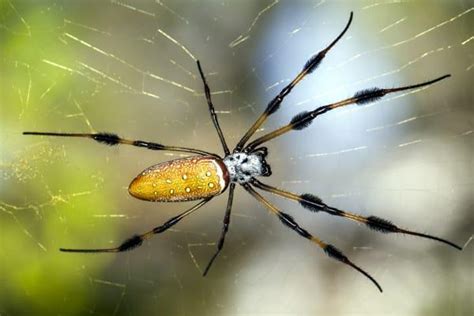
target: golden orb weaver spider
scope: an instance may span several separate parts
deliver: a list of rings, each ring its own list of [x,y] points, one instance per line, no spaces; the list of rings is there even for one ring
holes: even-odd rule
[[[271,175],[271,169],[265,159],[268,153],[266,147],[260,147],[264,143],[291,131],[302,130],[310,125],[316,117],[334,109],[351,104],[363,105],[378,100],[387,94],[427,86],[449,77],[449,74],[432,80],[412,85],[394,88],[372,88],[359,91],[353,97],[337,102],[318,107],[310,112],[305,111],[294,116],[288,124],[264,135],[246,145],[248,141],[269,116],[277,112],[284,99],[301,80],[316,69],[330,50],[344,35],[352,22],[353,12],[343,30],[327,47],[311,57],[298,74],[278,95],[271,100],[263,112],[241,139],[231,154],[219,124],[211,98],[211,93],[199,61],[197,65],[203,84],[209,112],[225,154],[223,158],[216,154],[193,148],[169,146],[147,141],[124,139],[113,133],[65,133],[43,132],[24,132],[23,135],[35,135],[90,138],[100,143],[112,146],[120,144],[124,144],[148,149],[191,153],[195,156],[163,162],[146,169],[133,180],[129,187],[129,193],[136,198],[151,201],[168,202],[202,200],[196,205],[147,232],[133,236],[115,248],[83,249],[74,249],[60,248],[60,251],[82,253],[122,252],[133,249],[141,245],[143,241],[165,231],[204,205],[216,196],[224,192],[229,186],[229,194],[221,232],[216,251],[203,272],[204,277],[222,249],[229,226],[234,192],[236,182],[261,203],[286,226],[318,246],[330,257],[352,267],[370,279],[381,293],[383,289],[374,278],[351,261],[340,250],[316,237],[303,228],[288,214],[281,211],[255,190],[255,188],[272,193],[278,196],[298,202],[302,207],[314,212],[325,212],[331,215],[342,217],[364,224],[370,229],[383,233],[402,233],[438,241],[460,250],[461,247],[445,239],[404,229],[387,220],[374,216],[367,217],[335,208],[326,204],[318,197],[310,193],[296,194],[259,182],[255,177],[262,176],[267,177]]]

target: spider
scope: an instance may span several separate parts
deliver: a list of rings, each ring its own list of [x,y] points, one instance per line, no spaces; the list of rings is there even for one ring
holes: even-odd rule
[[[313,212],[323,212],[364,224],[370,229],[383,233],[401,233],[431,239],[461,250],[463,248],[442,238],[401,228],[390,221],[376,216],[363,216],[327,205],[318,197],[310,193],[297,194],[280,189],[261,182],[257,177],[269,177],[272,172],[266,160],[268,150],[262,144],[291,131],[299,131],[305,129],[319,116],[329,111],[351,104],[363,105],[376,101],[388,94],[428,86],[451,76],[449,74],[429,81],[411,85],[393,88],[372,88],[359,91],[352,97],[333,103],[318,107],[311,111],[304,111],[293,117],[289,123],[246,144],[267,119],[271,115],[278,111],[284,99],[299,82],[318,67],[326,55],[344,35],[351,24],[353,16],[351,11],[348,22],[343,30],[327,47],[311,57],[292,81],[286,86],[268,104],[263,112],[239,141],[231,154],[218,121],[211,98],[211,93],[199,61],[197,65],[203,84],[209,112],[225,154],[223,158],[217,154],[193,148],[170,146],[148,141],[124,139],[113,133],[104,132],[90,133],[23,132],[24,135],[34,135],[89,138],[103,144],[112,146],[122,144],[154,150],[191,153],[195,156],[176,159],[151,166],[138,175],[129,186],[129,193],[136,198],[149,201],[164,202],[175,202],[201,200],[197,204],[149,231],[133,236],[114,248],[82,249],[59,248],[63,252],[86,253],[112,253],[128,251],[138,247],[146,240],[165,231],[206,204],[215,197],[229,189],[227,204],[217,248],[203,272],[203,276],[207,275],[212,265],[223,248],[225,239],[229,228],[234,192],[237,183],[262,204],[285,225],[320,248],[330,257],[351,267],[370,279],[381,293],[383,289],[372,276],[355,264],[337,248],[313,235],[299,225],[292,216],[282,211],[260,194],[256,188],[299,203],[304,208]]]

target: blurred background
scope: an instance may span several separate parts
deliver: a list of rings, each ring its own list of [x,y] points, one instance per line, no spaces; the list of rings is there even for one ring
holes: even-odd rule
[[[465,315],[473,315],[473,136],[473,1],[323,1],[169,1],[19,1],[0,1],[1,73],[0,291],[0,315]],[[227,142],[233,147],[275,94],[298,73],[308,58],[331,42],[346,25],[351,10],[355,13],[352,26],[315,72],[304,80],[257,134],[261,135],[288,122],[297,113],[348,97],[363,88],[397,86],[421,82],[449,73],[452,77],[428,88],[390,96],[364,107],[352,106],[325,114],[305,130],[292,132],[268,144],[273,177],[261,180],[292,192],[318,194],[327,204],[357,213],[384,217],[403,227],[443,237],[466,247],[462,253],[437,242],[398,235],[384,235],[343,219],[311,213],[292,202],[264,194],[318,237],[337,246],[381,283],[385,293],[381,294],[366,278],[346,266],[327,258],[320,250],[285,227],[239,187],[236,191],[230,229],[224,249],[206,279],[200,275],[213,253],[221,228],[227,198],[219,197],[169,231],[146,242],[142,247],[128,253],[88,255],[59,253],[58,248],[112,247],[135,233],[147,231],[195,203],[151,203],[133,199],[126,190],[131,179],[148,166],[181,156],[176,153],[156,152],[128,146],[108,147],[89,140],[22,136],[22,131],[88,132],[101,131],[116,132],[122,136],[173,145],[190,146],[221,153],[221,148],[210,120],[194,60],[201,59]]]

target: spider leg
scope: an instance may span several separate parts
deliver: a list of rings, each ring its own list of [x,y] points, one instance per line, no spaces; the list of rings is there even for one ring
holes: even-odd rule
[[[60,248],[60,251],[64,252],[87,253],[102,253],[106,252],[111,253],[122,252],[134,249],[142,245],[143,241],[152,238],[155,234],[159,234],[165,231],[176,224],[182,219],[197,210],[212,199],[212,197],[203,200],[194,206],[180,214],[171,218],[163,224],[154,228],[146,233],[138,235],[135,235],[125,241],[117,247],[112,248],[92,249],[76,249]]]
[[[330,257],[343,263],[348,265],[358,271],[372,281],[375,286],[377,287],[380,292],[383,292],[382,288],[374,278],[351,261],[339,250],[335,247],[331,245],[324,242],[316,237],[312,235],[307,231],[298,225],[293,218],[288,214],[282,212],[278,209],[272,204],[268,201],[256,191],[248,184],[243,184],[244,188],[253,196],[260,202],[266,206],[271,212],[279,218],[282,223],[296,232],[301,236],[309,240],[317,245]]]
[[[366,217],[356,214],[338,209],[327,205],[318,197],[307,193],[299,195],[276,188],[265,184],[254,178],[251,183],[258,188],[263,190],[285,198],[299,202],[303,207],[317,213],[319,211],[328,213],[328,214],[342,217],[364,224],[371,229],[383,233],[399,233],[411,235],[434,240],[446,244],[459,250],[463,248],[447,240],[434,236],[420,233],[400,228],[388,220],[373,216]]]
[[[208,105],[210,114],[215,128],[217,132],[224,151],[226,156],[230,154],[230,152],[227,145],[223,134],[219,124],[217,116],[215,112],[214,106],[212,102],[211,97],[210,89],[205,78],[203,71],[200,64],[199,60],[197,60],[197,64],[202,81],[203,81],[206,98]]]
[[[344,29],[332,43],[324,49],[314,55],[308,60],[299,74],[286,86],[282,89],[278,95],[271,100],[264,111],[242,138],[237,145],[234,151],[235,152],[241,151],[245,144],[270,115],[276,112],[279,108],[283,100],[302,79],[308,74],[312,73],[317,68],[331,48],[341,39],[348,29],[352,21],[353,15],[351,11],[350,17]]]
[[[231,211],[232,207],[233,197],[235,187],[235,183],[231,183],[230,186],[228,200],[221,233],[218,243],[217,248],[217,250],[213,256],[210,260],[204,271],[203,276],[206,276],[212,265],[214,261],[217,257],[222,249],[224,245],[225,238],[228,231],[230,220]]]
[[[28,131],[23,133],[23,135],[55,136],[56,137],[68,137],[89,138],[94,140],[100,143],[112,146],[120,144],[132,145],[132,146],[145,148],[151,150],[157,150],[170,151],[191,153],[208,156],[207,155],[219,158],[218,155],[197,149],[184,147],[172,146],[168,146],[157,143],[152,142],[148,142],[140,140],[130,140],[121,138],[117,134],[104,132],[96,133],[66,133],[44,132],[32,132]]]
[[[447,78],[451,76],[448,74],[432,80],[412,85],[394,88],[389,88],[385,89],[379,88],[374,88],[358,91],[353,97],[334,103],[319,107],[312,111],[306,112],[308,111],[301,112],[291,119],[290,123],[258,138],[246,146],[245,150],[249,152],[263,143],[280,136],[292,130],[301,130],[309,126],[316,117],[331,110],[351,104],[355,103],[359,105],[363,105],[378,100],[387,94],[397,92],[418,88],[430,85]]]

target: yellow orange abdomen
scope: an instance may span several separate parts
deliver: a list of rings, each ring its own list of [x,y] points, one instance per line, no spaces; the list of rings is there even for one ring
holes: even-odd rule
[[[133,196],[139,199],[151,201],[169,202],[178,201],[188,201],[206,198],[220,194],[225,190],[229,181],[229,176],[226,168],[222,160],[211,156],[195,156],[186,158],[177,159],[155,165],[150,167],[145,170],[132,181],[129,187],[129,193]]]

